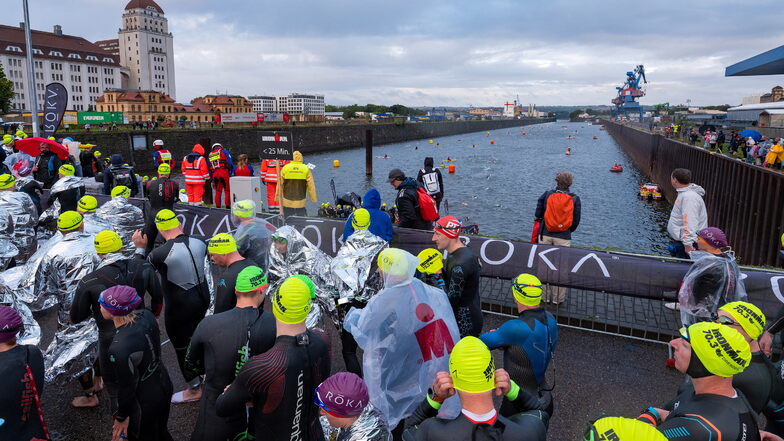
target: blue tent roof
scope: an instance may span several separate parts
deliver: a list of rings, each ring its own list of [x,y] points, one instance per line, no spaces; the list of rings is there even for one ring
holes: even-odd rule
[[[725,76],[743,76],[766,75],[771,75],[784,74],[784,45],[734,64],[725,69]]]

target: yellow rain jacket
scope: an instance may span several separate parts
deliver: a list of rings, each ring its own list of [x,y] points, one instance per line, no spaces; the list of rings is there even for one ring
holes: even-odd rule
[[[777,161],[784,159],[784,147],[778,144],[774,144],[770,149],[765,158],[765,162],[772,165],[777,163]]]
[[[314,180],[311,171],[307,166],[303,164],[303,155],[298,151],[293,152],[293,161],[285,165],[281,171],[281,181],[277,189],[276,198],[284,207],[295,208],[302,208],[306,206],[306,200],[308,193],[312,202],[317,202],[317,195]]]

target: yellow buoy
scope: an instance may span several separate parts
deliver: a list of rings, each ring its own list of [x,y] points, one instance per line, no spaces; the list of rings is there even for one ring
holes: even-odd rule
[[[340,161],[338,160],[333,160],[333,167],[336,168],[340,167]]]
[[[429,140],[429,144],[433,144],[435,142],[432,140],[433,139]]]

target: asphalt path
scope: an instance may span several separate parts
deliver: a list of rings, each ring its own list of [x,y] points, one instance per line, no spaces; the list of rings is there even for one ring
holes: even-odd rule
[[[548,379],[555,382],[554,396],[555,410],[549,426],[548,441],[580,440],[588,422],[604,415],[633,417],[648,406],[663,404],[674,395],[683,376],[666,368],[667,348],[663,345],[568,328],[560,327],[557,352],[548,374]],[[112,421],[105,394],[101,396],[100,406],[90,409],[75,409],[70,404],[72,398],[80,393],[81,388],[75,379],[61,386],[47,385],[42,400],[47,424],[55,441],[110,440]],[[171,405],[169,428],[174,440],[188,440],[196,422],[198,403]],[[162,351],[163,358],[174,384],[175,391],[185,387],[171,344],[165,344]],[[341,356],[339,334],[331,326],[329,330],[332,340],[332,372],[344,371],[344,363]],[[56,324],[56,314],[51,310],[38,315],[44,332],[43,349],[52,337]],[[509,318],[485,314],[484,330],[496,328]],[[502,366],[500,351],[495,351],[498,367]],[[162,330],[162,341],[168,339]]]

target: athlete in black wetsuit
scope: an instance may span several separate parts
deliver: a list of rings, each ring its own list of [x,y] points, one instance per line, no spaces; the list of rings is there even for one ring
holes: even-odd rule
[[[434,231],[433,240],[439,250],[446,250],[448,254],[443,275],[446,288],[446,292],[453,309],[461,338],[470,335],[478,338],[482,330],[483,318],[481,310],[479,291],[479,284],[481,268],[478,257],[474,251],[463,244],[458,237],[461,227],[460,222],[452,216],[446,216],[437,221]]]
[[[152,313],[145,309],[136,311],[134,320],[117,328],[116,333],[108,351],[113,372],[118,381],[119,391],[118,409],[114,416],[116,421],[123,422],[129,418],[128,439],[132,441],[164,441],[173,440],[167,428],[172,390],[172,385],[167,371],[160,358],[160,335],[157,323]]]
[[[276,318],[276,331],[278,335],[272,348],[260,355],[254,356],[247,362],[231,385],[217,400],[216,409],[219,416],[230,416],[249,401],[253,401],[255,436],[270,441],[309,440],[323,439],[323,435],[319,421],[319,411],[312,398],[315,388],[330,375],[330,339],[325,332],[317,329],[306,330],[304,321],[310,308],[311,299],[309,287],[302,280],[291,277],[285,280],[271,300],[273,313]]]
[[[44,386],[44,365],[42,353],[35,345],[16,345],[16,337],[22,326],[22,319],[11,307],[0,306],[0,343],[0,417],[3,421],[0,425],[0,440],[19,441],[46,440],[50,439],[45,427],[40,403],[40,399]]]
[[[230,310],[236,305],[235,286],[237,282],[237,276],[246,268],[252,266],[257,266],[256,262],[245,258],[240,255],[237,249],[237,245],[234,238],[229,233],[220,233],[211,238],[208,243],[208,252],[213,263],[217,266],[218,274],[214,276],[215,283],[214,284],[215,290],[214,313],[218,313]]]
[[[150,298],[149,308],[157,318],[163,309],[163,291],[154,268],[147,261],[138,258],[132,259],[126,258],[121,254],[122,242],[118,234],[112,231],[102,231],[96,235],[95,242],[96,251],[102,260],[97,269],[81,280],[78,284],[70,312],[71,322],[78,323],[93,317],[97,325],[99,333],[98,358],[94,375],[102,377],[110,397],[110,409],[116,412],[117,400],[117,381],[112,376],[112,371],[109,366],[108,349],[116,332],[113,322],[102,317],[98,301],[102,291],[117,285],[125,285],[134,287],[139,296],[144,299],[146,293]],[[93,385],[92,375],[88,374],[79,379],[86,391]],[[88,397],[93,395],[88,393]]]
[[[745,397],[739,391],[735,398],[713,394],[696,394],[693,389],[682,392],[673,402],[673,409],[663,422],[657,426],[662,433],[670,439],[681,441],[714,441],[718,439],[730,441],[752,441],[760,439],[757,418]],[[685,432],[690,435],[684,437]]]
[[[242,289],[251,288],[248,292],[237,291],[237,306],[231,310],[206,317],[199,325],[191,340],[186,358],[186,382],[200,375],[206,375],[206,383],[199,410],[198,421],[191,437],[191,441],[234,440],[248,428],[245,404],[238,406],[232,411],[227,410],[221,418],[216,414],[215,403],[218,397],[235,378],[237,374],[251,356],[263,353],[273,346],[276,337],[275,320],[272,314],[263,312],[260,308],[263,301],[266,281],[248,286],[254,271],[264,277],[259,267],[252,267],[240,277],[248,276]]]
[[[204,318],[210,302],[210,295],[204,271],[207,249],[206,241],[202,237],[185,235],[174,213],[169,210],[160,210],[156,216],[155,223],[166,242],[148,255],[148,260],[160,275],[163,284],[165,305],[164,317],[167,334],[175,350],[181,371],[185,372],[184,361],[190,339],[200,321]],[[138,253],[143,255],[148,239],[138,230],[132,237]],[[198,384],[190,384],[191,388],[198,388],[200,380]]]
[[[148,199],[147,205],[144,234],[148,237],[148,243],[145,252],[150,253],[155,246],[155,242],[158,236],[158,231],[155,225],[154,219],[157,212],[163,209],[173,210],[174,205],[179,199],[179,185],[176,181],[169,179],[170,168],[167,163],[165,167],[159,167],[158,177],[146,183],[145,188],[145,193]]]

